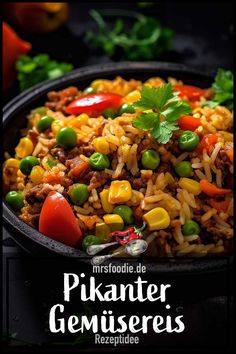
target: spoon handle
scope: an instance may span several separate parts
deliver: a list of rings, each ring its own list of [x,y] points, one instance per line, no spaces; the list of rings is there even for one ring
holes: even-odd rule
[[[112,254],[104,255],[100,256],[96,256],[91,259],[91,264],[95,266],[101,265],[102,263],[111,258],[121,253],[119,250],[118,252],[116,252]]]
[[[94,255],[98,253],[104,249],[111,246],[118,244],[118,242],[113,242],[104,244],[96,245],[92,245],[88,247],[87,247],[86,251],[88,255]]]

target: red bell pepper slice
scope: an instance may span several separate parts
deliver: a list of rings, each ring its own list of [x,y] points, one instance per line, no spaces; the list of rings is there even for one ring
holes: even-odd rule
[[[28,52],[32,47],[30,43],[25,41],[20,38],[17,34],[7,23],[3,22],[3,84],[4,90],[8,89],[13,83],[16,76],[15,63],[19,56]]]
[[[201,191],[205,193],[207,195],[211,197],[213,197],[217,195],[223,195],[227,194],[231,192],[231,190],[229,189],[220,188],[209,182],[205,179],[202,179],[200,182]]]
[[[221,137],[221,135],[216,133],[217,134],[208,134],[204,135],[198,147],[198,151],[201,152],[205,149],[209,155],[213,149],[216,143],[218,142]]]
[[[41,210],[39,221],[39,231],[43,234],[55,240],[75,248],[81,244],[82,237],[82,233],[78,223],[74,215],[71,207],[67,200],[59,193],[55,191],[51,191],[48,195],[45,201]]]
[[[90,116],[97,116],[107,109],[110,108],[116,109],[119,108],[122,103],[123,97],[117,94],[109,93],[95,93],[93,94],[85,95],[73,101],[66,107],[65,111],[69,114],[73,114],[77,115],[78,114],[85,113],[89,115]]]
[[[174,91],[176,91],[180,92],[179,97],[182,98],[186,97],[190,100],[191,100],[195,101],[200,99],[201,96],[205,96],[205,90],[194,86],[188,85],[174,85],[173,88]]]
[[[196,118],[190,115],[185,115],[183,116],[182,116],[178,119],[178,123],[181,129],[185,130],[189,130],[193,131],[198,128],[201,124],[201,122],[200,118]]]

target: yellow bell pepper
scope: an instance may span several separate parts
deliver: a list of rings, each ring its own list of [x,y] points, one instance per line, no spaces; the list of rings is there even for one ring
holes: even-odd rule
[[[122,230],[124,226],[124,224],[123,220],[120,215],[114,214],[107,214],[103,216],[104,222],[110,227],[111,231]]]
[[[101,241],[105,243],[110,241],[110,239],[109,235],[111,232],[111,231],[110,227],[106,224],[102,222],[100,223],[96,223],[95,231],[95,235],[101,239]]]
[[[56,119],[58,120],[55,120],[52,122],[51,129],[54,134],[55,136],[59,130],[64,127],[64,121],[62,120]]]
[[[31,183],[37,184],[41,182],[45,171],[44,170],[41,166],[34,166],[29,176],[31,181],[33,182]]]
[[[108,198],[108,202],[112,204],[117,204],[124,203],[131,199],[132,195],[132,190],[131,186],[129,182],[125,180],[116,180],[118,181],[113,181],[110,186],[109,191]]]
[[[29,138],[25,137],[23,138],[21,138],[19,143],[15,149],[16,153],[18,157],[23,158],[32,154],[34,147],[32,142]]]
[[[170,224],[170,217],[168,213],[164,208],[158,207],[151,210],[142,216],[147,224],[150,231],[157,230],[166,229]]]
[[[180,187],[187,190],[188,192],[194,194],[192,195],[197,195],[201,193],[201,190],[200,183],[189,178],[187,178],[183,177],[179,179],[179,183],[178,181]]]
[[[125,97],[125,98],[128,104],[129,103],[133,103],[137,101],[141,98],[141,94],[140,91],[136,90],[132,91]]]
[[[108,197],[109,191],[108,189],[104,189],[101,193],[100,191],[100,197],[102,205],[103,208],[105,212],[110,213],[113,211],[114,207],[113,205],[108,202]]]
[[[106,139],[107,138],[102,137],[98,137],[93,140],[93,144],[95,151],[106,155],[109,154],[110,150],[109,148],[109,144]]]

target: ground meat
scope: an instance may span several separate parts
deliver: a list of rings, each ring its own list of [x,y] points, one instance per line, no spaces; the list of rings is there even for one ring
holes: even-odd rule
[[[131,184],[132,188],[136,190],[140,190],[142,188],[146,187],[146,183],[143,179],[142,181],[142,178],[137,178],[132,177],[128,179],[130,180],[129,181]]]
[[[34,130],[30,129],[28,132],[29,137],[33,144],[36,145],[38,136],[39,134]]]
[[[78,153],[81,154],[85,155],[87,157],[91,156],[94,152],[95,151],[93,147],[94,146],[89,145],[91,146],[86,146],[82,145],[78,147]]]
[[[91,171],[85,176],[84,177],[84,181],[88,183],[89,183],[88,190],[89,191],[93,190],[91,189],[96,189],[104,185],[107,181],[111,179],[111,175],[106,173],[103,171]]]
[[[233,188],[233,176],[229,170],[229,168],[231,164],[230,160],[227,155],[224,149],[221,149],[219,152],[217,157],[215,161],[215,166],[222,171],[222,186],[225,188]]]
[[[77,156],[72,159],[68,159],[65,164],[66,164],[66,167],[70,170],[68,174],[69,177],[79,179],[83,178],[90,170],[90,164],[87,162],[83,160],[78,156]]]
[[[135,219],[139,220],[137,221],[142,221],[143,219],[142,220],[144,212],[139,205],[138,207],[134,208],[134,211],[133,209]]]
[[[65,164],[67,160],[73,159],[74,158],[79,155],[79,152],[77,147],[72,150],[68,151],[63,150],[65,149],[59,148],[54,148],[50,150],[51,155],[57,157],[59,161],[63,164]]]
[[[40,184],[33,187],[26,193],[25,197],[26,201],[30,204],[33,204],[37,202],[43,202],[47,196],[51,189],[48,187],[43,186],[43,184]]]
[[[159,165],[158,169],[158,173],[167,172],[171,172],[169,173],[173,174],[172,171],[172,166],[170,162],[163,162]]]
[[[65,109],[68,104],[77,98],[81,96],[81,94],[79,90],[75,87],[69,87],[65,89],[57,92],[55,91],[50,91],[47,96],[48,96],[49,102],[46,102],[45,106],[54,111],[61,111],[65,114]]]
[[[224,238],[228,238],[232,237],[231,229],[228,230],[227,228],[221,228],[220,231],[217,227],[213,226],[212,226],[207,228],[207,231],[211,233],[212,235],[213,240],[216,242],[221,239]]]

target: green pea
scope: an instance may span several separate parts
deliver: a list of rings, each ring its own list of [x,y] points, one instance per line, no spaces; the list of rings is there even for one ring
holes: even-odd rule
[[[117,113],[113,110],[115,109],[109,108],[105,110],[104,110],[102,114],[105,118],[111,118],[113,119],[117,117]]]
[[[89,235],[85,236],[85,237],[82,242],[82,246],[85,251],[89,246],[93,245],[97,245],[102,243],[99,237],[94,235]]]
[[[51,126],[54,120],[54,118],[50,116],[43,116],[39,121],[37,125],[37,128],[40,133],[46,130],[47,129],[51,128]]]
[[[130,104],[125,103],[120,107],[119,114],[122,115],[124,113],[135,113],[135,111],[134,107]]]
[[[141,161],[142,165],[145,169],[149,169],[153,170],[157,168],[159,166],[160,162],[160,157],[158,153],[154,150],[148,150],[142,153]]]
[[[37,113],[41,116],[47,115],[46,114],[48,110],[48,108],[44,106],[41,107],[38,107],[36,108],[31,112],[36,113]]]
[[[32,168],[37,165],[39,165],[39,163],[38,159],[34,156],[27,156],[21,160],[19,164],[19,168],[22,173],[27,176],[31,173]]]
[[[9,191],[11,192],[8,192],[5,198],[6,202],[10,205],[10,207],[16,211],[20,209],[24,206],[24,196],[22,192],[13,191]]]
[[[175,168],[175,172],[181,177],[188,177],[192,175],[193,170],[190,162],[186,161],[183,161],[176,164]]]
[[[106,168],[109,168],[110,164],[110,162],[107,156],[103,154],[97,152],[93,154],[92,154],[89,159],[90,164],[93,168],[94,169],[98,170],[102,170]]]
[[[56,137],[57,144],[66,149],[72,148],[76,146],[77,142],[77,137],[76,133],[74,129],[69,127],[63,127],[65,128],[61,128],[57,134]]]
[[[85,94],[89,94],[96,93],[96,90],[92,87],[88,86],[90,87],[87,87],[84,91]]]
[[[199,234],[201,230],[200,227],[197,222],[193,221],[194,220],[187,220],[183,226],[182,229],[183,235],[187,236],[190,235],[197,235]]]
[[[72,202],[77,205],[82,205],[87,201],[89,197],[88,186],[84,184],[76,183],[71,188],[69,192],[69,195]]]
[[[113,210],[113,214],[118,214],[123,220],[125,224],[132,224],[134,222],[134,218],[132,209],[129,206],[125,205],[118,205],[120,206],[116,206]]]
[[[179,146],[182,151],[193,151],[198,145],[200,140],[197,134],[191,131],[186,131],[182,133],[179,138]]]

